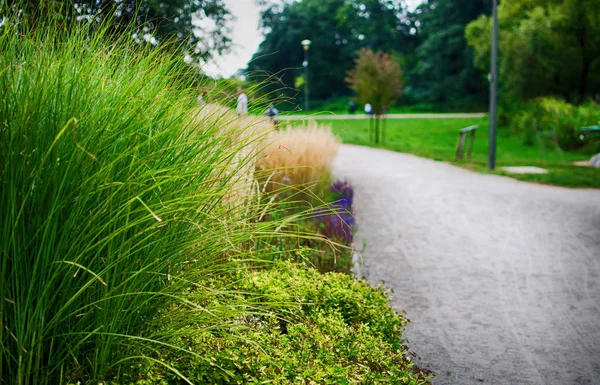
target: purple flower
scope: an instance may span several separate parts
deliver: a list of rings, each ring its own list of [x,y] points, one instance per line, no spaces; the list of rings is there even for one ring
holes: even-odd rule
[[[333,202],[329,205],[327,209],[320,209],[315,212],[315,217],[319,223],[319,230],[325,236],[331,239],[342,241],[347,244],[352,243],[355,221],[352,208],[353,196],[353,190],[351,185],[347,182],[337,181],[330,186],[335,198]]]
[[[341,198],[345,198],[351,201],[352,201],[353,197],[353,189],[351,185],[347,182],[345,181],[335,181],[331,186],[331,190],[339,194]]]

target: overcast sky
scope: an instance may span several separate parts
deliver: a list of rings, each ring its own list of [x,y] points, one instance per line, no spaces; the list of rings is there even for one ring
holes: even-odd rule
[[[212,76],[231,77],[238,69],[245,68],[252,56],[257,50],[259,45],[262,40],[262,36],[259,31],[259,10],[254,3],[254,0],[224,0],[228,8],[236,19],[233,25],[232,38],[234,45],[230,53],[224,55],[216,58],[204,68],[205,72]],[[411,9],[415,7],[422,1],[420,0],[405,0]]]

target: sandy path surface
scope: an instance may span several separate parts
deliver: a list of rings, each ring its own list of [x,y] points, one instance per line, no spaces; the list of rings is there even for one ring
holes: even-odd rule
[[[569,189],[525,183],[503,177],[474,173],[451,165],[404,154],[356,146],[343,145],[335,162],[334,176],[349,180],[355,188],[355,205],[358,227],[355,245],[362,252],[364,276],[373,284],[381,281],[394,290],[393,305],[399,309],[405,309],[411,322],[405,333],[412,349],[420,355],[419,365],[436,371],[435,384],[600,384],[600,190]]]

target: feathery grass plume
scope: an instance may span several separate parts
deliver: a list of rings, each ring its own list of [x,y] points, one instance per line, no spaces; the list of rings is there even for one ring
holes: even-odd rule
[[[45,16],[36,19],[34,28],[10,9],[4,12],[4,23],[0,30],[0,131],[0,382],[5,384],[36,385],[98,381],[117,377],[126,366],[161,349],[182,349],[166,342],[168,337],[233,325],[237,316],[249,313],[252,304],[245,298],[243,305],[224,289],[222,296],[229,295],[229,304],[202,288],[203,279],[229,273],[239,265],[234,259],[251,258],[263,248],[260,240],[272,238],[282,223],[254,220],[262,210],[251,190],[242,189],[240,205],[222,204],[236,191],[237,179],[254,167],[254,152],[246,147],[254,139],[240,140],[215,119],[198,114],[184,61],[176,48],[133,45],[128,34],[111,35],[109,26]],[[246,120],[231,123],[235,132],[245,132]]]
[[[329,171],[332,162],[337,152],[340,142],[332,133],[330,127],[318,124],[311,120],[308,124],[272,133],[268,140],[268,145],[262,152],[257,163],[257,168],[262,174],[266,174],[266,190],[273,190],[283,185],[310,186],[316,185]]]
[[[227,204],[248,204],[250,199],[256,196],[259,190],[254,175],[255,162],[269,135],[274,132],[274,127],[266,117],[260,116],[239,116],[232,110],[219,104],[211,103],[197,109],[196,114],[196,122],[203,124],[210,122],[219,128],[220,135],[229,139],[233,147],[239,149],[228,162],[223,175],[229,179],[230,189],[224,200]]]

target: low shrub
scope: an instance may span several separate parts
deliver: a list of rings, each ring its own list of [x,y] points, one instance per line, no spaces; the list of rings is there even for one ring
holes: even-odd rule
[[[316,100],[311,100],[311,108],[313,111],[328,112],[340,113],[344,114],[349,113],[349,103],[353,98],[346,96],[341,96],[343,97],[338,97],[320,101]],[[362,106],[356,104],[356,109],[355,113],[362,113]]]
[[[194,338],[176,342],[194,355],[182,351],[176,354],[157,352],[155,359],[164,362],[194,383],[240,384],[255,383],[293,384],[297,383],[332,384],[428,384],[428,373],[415,366],[400,334],[408,321],[390,307],[388,294],[380,288],[375,288],[344,274],[330,273],[325,275],[299,264],[285,263],[264,271],[241,270],[231,280],[231,290],[236,290],[253,304],[255,315],[237,319],[235,325],[226,333],[209,330],[202,331]],[[135,368],[135,376],[125,375],[118,384],[180,384],[180,380],[162,365],[150,364]]]
[[[600,120],[600,106],[591,102],[579,106],[575,106],[554,98],[543,98],[528,103],[521,111],[514,116],[512,120],[513,129],[523,135],[524,144],[533,145],[536,140],[545,147],[552,141],[565,151],[583,147],[585,143],[579,139],[579,127],[598,124]]]

